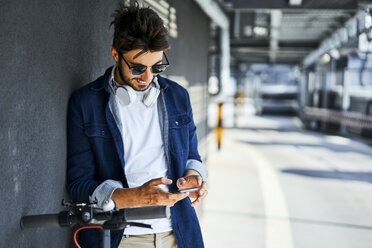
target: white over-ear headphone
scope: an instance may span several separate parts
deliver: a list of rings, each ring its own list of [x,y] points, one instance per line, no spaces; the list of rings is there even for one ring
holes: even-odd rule
[[[114,91],[116,96],[121,104],[125,106],[130,104],[136,101],[137,95],[134,89],[131,87],[127,85],[119,85],[115,82],[114,81],[114,74],[115,68],[113,68],[111,76],[111,85]],[[144,96],[142,101],[145,106],[148,107],[152,106],[157,100],[158,97],[160,93],[160,86],[158,82],[157,77],[154,77],[152,83],[154,84]]]

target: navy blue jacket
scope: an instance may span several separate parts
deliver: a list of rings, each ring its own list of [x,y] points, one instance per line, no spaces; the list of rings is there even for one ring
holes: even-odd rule
[[[112,68],[108,68],[104,75],[75,92],[70,99],[68,111],[68,154],[67,187],[70,196],[73,201],[88,201],[96,187],[106,180],[110,179],[122,182],[124,187],[128,187],[124,169],[125,163],[123,153],[123,143],[121,135],[109,107],[108,102],[110,96],[108,85]],[[188,93],[184,88],[172,81],[158,75],[158,81],[162,91],[158,100],[164,108],[163,122],[164,127],[162,131],[168,139],[163,141],[168,162],[168,177],[174,182],[184,174],[187,160],[191,159],[200,160],[197,145],[196,129],[193,119],[191,106]],[[200,228],[194,208],[190,206],[191,200],[187,198],[176,203],[171,209],[171,214],[174,232],[179,248],[193,248],[204,247]],[[79,235],[80,245],[85,248],[98,248],[98,230],[82,230]],[[111,247],[117,248],[123,235],[122,231],[111,231]],[[172,184],[169,189],[175,189],[176,185]]]

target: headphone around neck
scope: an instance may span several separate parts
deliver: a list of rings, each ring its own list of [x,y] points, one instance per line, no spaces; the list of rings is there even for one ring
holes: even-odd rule
[[[114,75],[115,67],[114,67],[111,74],[111,85],[115,94],[119,101],[121,105],[126,106],[127,106],[136,101],[137,95],[135,90],[131,87],[127,85],[120,85],[114,81]],[[160,93],[160,85],[159,85],[157,77],[154,77],[152,83],[153,85],[143,97],[142,103],[147,107],[151,107],[154,103],[155,104]]]

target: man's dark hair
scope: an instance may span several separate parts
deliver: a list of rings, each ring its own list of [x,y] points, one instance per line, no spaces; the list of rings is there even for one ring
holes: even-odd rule
[[[125,53],[131,50],[138,49],[142,50],[140,54],[149,51],[164,51],[170,49],[170,46],[168,42],[168,33],[164,25],[162,20],[155,11],[147,7],[141,7],[136,1],[127,6],[122,2],[112,16],[114,19],[111,23],[114,27],[113,45],[118,52]]]

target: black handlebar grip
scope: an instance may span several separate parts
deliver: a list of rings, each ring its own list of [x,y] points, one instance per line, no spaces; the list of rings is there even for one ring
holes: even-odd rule
[[[150,207],[143,207],[129,208],[125,209],[125,218],[127,221],[136,220],[152,219],[161,218],[166,218],[170,216],[170,208],[167,206],[152,206]]]
[[[45,227],[60,227],[59,220],[59,214],[45,214],[43,215],[39,215],[23,216],[21,219],[21,228],[24,229],[30,228]]]

